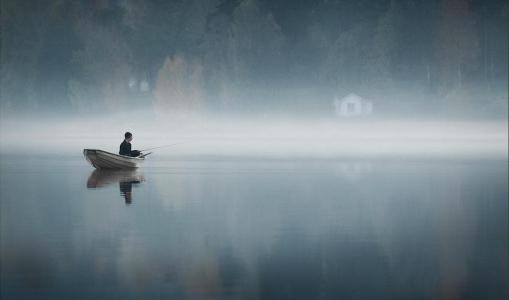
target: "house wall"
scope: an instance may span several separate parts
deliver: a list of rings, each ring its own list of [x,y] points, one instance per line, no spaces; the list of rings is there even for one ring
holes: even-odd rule
[[[334,103],[336,115],[340,117],[352,117],[364,115],[369,115],[373,113],[373,105],[370,101],[366,101],[358,99],[353,99],[339,100],[335,99]]]

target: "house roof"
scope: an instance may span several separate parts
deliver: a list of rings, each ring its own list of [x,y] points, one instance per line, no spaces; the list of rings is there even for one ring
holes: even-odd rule
[[[351,93],[341,99],[342,101],[351,100],[363,100],[363,98],[354,93]]]
[[[339,103],[347,101],[363,101],[364,99],[356,94],[355,93],[351,93],[347,95],[340,99],[336,97],[335,98],[334,102],[337,103]]]

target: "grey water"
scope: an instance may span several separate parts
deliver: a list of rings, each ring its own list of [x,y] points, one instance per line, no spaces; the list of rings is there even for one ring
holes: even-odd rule
[[[247,159],[225,160],[173,160],[169,157],[157,157],[137,171],[118,172],[94,171],[81,156],[19,156],[2,154],[0,168],[0,215],[1,299],[481,299],[505,299],[509,296],[507,159],[452,159],[278,160]]]

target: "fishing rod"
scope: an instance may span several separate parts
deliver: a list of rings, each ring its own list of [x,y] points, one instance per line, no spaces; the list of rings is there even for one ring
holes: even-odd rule
[[[142,150],[138,150],[141,152],[145,151],[158,149],[172,146],[177,145],[182,143],[175,143],[173,144],[165,145],[157,147],[144,149]]]

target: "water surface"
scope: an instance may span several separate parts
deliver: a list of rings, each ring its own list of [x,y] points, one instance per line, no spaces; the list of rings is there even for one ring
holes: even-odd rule
[[[261,160],[198,160],[178,161],[155,156],[143,169],[131,172],[96,172],[79,156],[17,156],[4,154],[1,158],[0,196],[1,220],[1,299],[441,299],[505,299],[508,295],[508,223],[507,160],[299,160],[295,161]]]

